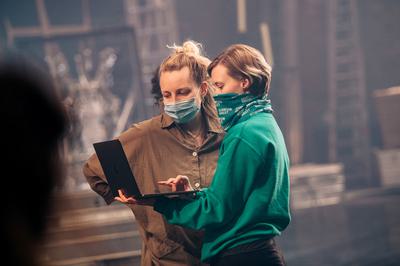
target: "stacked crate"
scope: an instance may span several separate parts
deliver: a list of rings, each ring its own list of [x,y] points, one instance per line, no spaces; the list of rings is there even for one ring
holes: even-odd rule
[[[390,88],[376,91],[374,94],[374,98],[381,132],[382,143],[383,149],[375,151],[376,160],[381,183],[382,186],[400,186],[400,119],[398,115],[400,112],[400,86]]]
[[[343,172],[343,166],[340,164],[305,164],[303,165],[298,165],[294,166],[290,169],[291,185],[291,205],[292,209],[300,209],[337,204],[341,201],[345,188],[345,178]]]

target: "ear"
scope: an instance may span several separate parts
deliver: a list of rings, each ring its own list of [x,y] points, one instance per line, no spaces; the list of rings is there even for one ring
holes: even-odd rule
[[[199,89],[200,89],[200,94],[203,99],[206,95],[208,91],[208,84],[206,82],[202,82]]]
[[[250,82],[249,79],[245,78],[244,77],[241,81],[241,86],[244,91],[247,91],[250,86]]]

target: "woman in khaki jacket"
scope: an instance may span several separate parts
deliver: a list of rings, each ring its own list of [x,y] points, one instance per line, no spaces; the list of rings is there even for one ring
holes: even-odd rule
[[[163,113],[150,119],[134,125],[118,137],[122,144],[134,174],[143,193],[164,192],[167,188],[158,186],[157,182],[175,177],[179,174],[185,174],[198,189],[209,186],[215,171],[219,148],[223,135],[215,109],[215,105],[207,85],[207,70],[210,60],[201,55],[199,44],[188,40],[181,47],[177,46],[172,47],[173,51],[161,64],[159,74],[164,107]],[[201,265],[200,254],[203,233],[168,224],[160,214],[154,211],[151,207],[132,205],[125,203],[134,213],[143,242],[141,265]],[[115,200],[108,185],[96,155],[94,154],[89,159],[84,166],[83,170],[88,182],[93,190],[103,197],[107,204],[111,204]]]

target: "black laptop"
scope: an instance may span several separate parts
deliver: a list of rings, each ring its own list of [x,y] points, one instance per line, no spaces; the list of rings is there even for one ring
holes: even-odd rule
[[[173,192],[149,194],[142,194],[137,184],[128,162],[127,158],[120,141],[118,139],[96,143],[93,144],[95,150],[114,197],[119,197],[118,190],[120,189],[124,191],[127,196],[131,196],[137,199],[144,199],[162,197],[170,197],[168,198],[179,197],[190,198],[195,196],[196,191]]]

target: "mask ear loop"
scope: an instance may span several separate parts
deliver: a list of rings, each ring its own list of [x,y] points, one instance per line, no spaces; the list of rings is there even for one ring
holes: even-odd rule
[[[203,96],[201,92],[201,87],[205,84],[207,84],[208,87],[208,81],[203,81],[200,85],[199,89],[198,87],[198,92],[196,93],[200,94],[200,98],[201,102],[200,107],[203,107],[204,110],[204,102],[207,95],[208,92],[209,94],[209,91],[207,91],[207,93]],[[194,96],[197,97],[197,96],[198,95]]]

